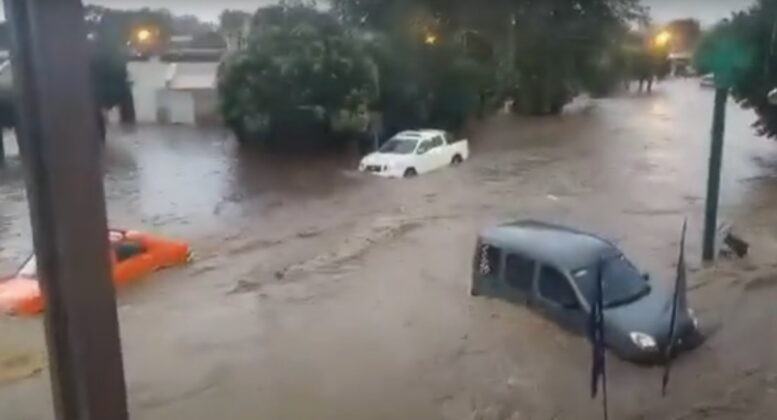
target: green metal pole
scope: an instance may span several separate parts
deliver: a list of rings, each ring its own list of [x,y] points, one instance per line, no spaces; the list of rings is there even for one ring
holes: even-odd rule
[[[727,88],[717,88],[715,96],[715,102],[712,127],[712,138],[709,162],[709,169],[703,243],[703,261],[713,261],[715,258],[715,239],[717,226],[721,172],[725,125],[726,107],[729,92]]]

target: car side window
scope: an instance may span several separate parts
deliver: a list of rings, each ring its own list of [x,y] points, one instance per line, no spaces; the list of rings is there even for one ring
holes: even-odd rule
[[[445,144],[443,139],[441,136],[437,136],[432,139],[431,140],[431,148],[435,148],[443,146]]]
[[[511,254],[506,256],[505,269],[505,280],[508,285],[523,292],[530,293],[532,288],[532,284],[534,276],[535,266],[536,263],[532,260],[518,255]]]
[[[559,271],[551,267],[543,266],[540,272],[539,285],[539,292],[540,296],[548,300],[561,306],[567,307],[579,305],[579,302],[573,290],[566,277]]]
[[[478,250],[476,270],[482,277],[499,275],[501,263],[501,252],[500,248],[487,244],[481,244]]]
[[[427,140],[422,142],[421,143],[418,148],[417,153],[417,154],[421,155],[427,153],[431,148],[432,150],[432,145],[431,141]]]

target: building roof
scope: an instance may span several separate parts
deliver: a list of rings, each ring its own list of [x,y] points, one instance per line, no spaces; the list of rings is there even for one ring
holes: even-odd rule
[[[218,63],[174,63],[170,65],[166,79],[166,85],[169,89],[178,90],[192,90],[215,89],[217,81],[218,67]]]
[[[486,229],[480,235],[482,242],[502,248],[505,251],[518,253],[536,260],[569,270],[574,270],[593,266],[599,259],[621,254],[619,250],[611,243],[597,236],[570,228],[537,221],[520,221]]]
[[[669,54],[669,60],[692,60],[693,58],[693,53],[691,52],[686,51],[682,51],[680,52],[674,52]]]

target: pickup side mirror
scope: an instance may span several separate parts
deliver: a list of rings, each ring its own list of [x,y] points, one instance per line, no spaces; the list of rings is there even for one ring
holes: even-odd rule
[[[646,272],[642,274],[642,278],[643,278],[645,282],[650,282],[651,277],[649,273]]]

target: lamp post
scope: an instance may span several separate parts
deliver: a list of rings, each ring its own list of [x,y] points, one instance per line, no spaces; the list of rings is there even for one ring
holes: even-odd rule
[[[710,262],[715,259],[721,172],[722,168],[726,109],[730,90],[743,76],[745,71],[752,68],[754,61],[754,50],[735,33],[729,28],[723,27],[710,36],[699,48],[697,52],[697,60],[699,67],[713,73],[716,89],[712,126],[705,214],[702,256],[703,261]]]
[[[730,88],[719,86],[716,89],[713,116],[708,178],[703,241],[703,261],[712,261],[715,257],[715,237],[717,226],[721,175],[726,113],[726,107]]]

